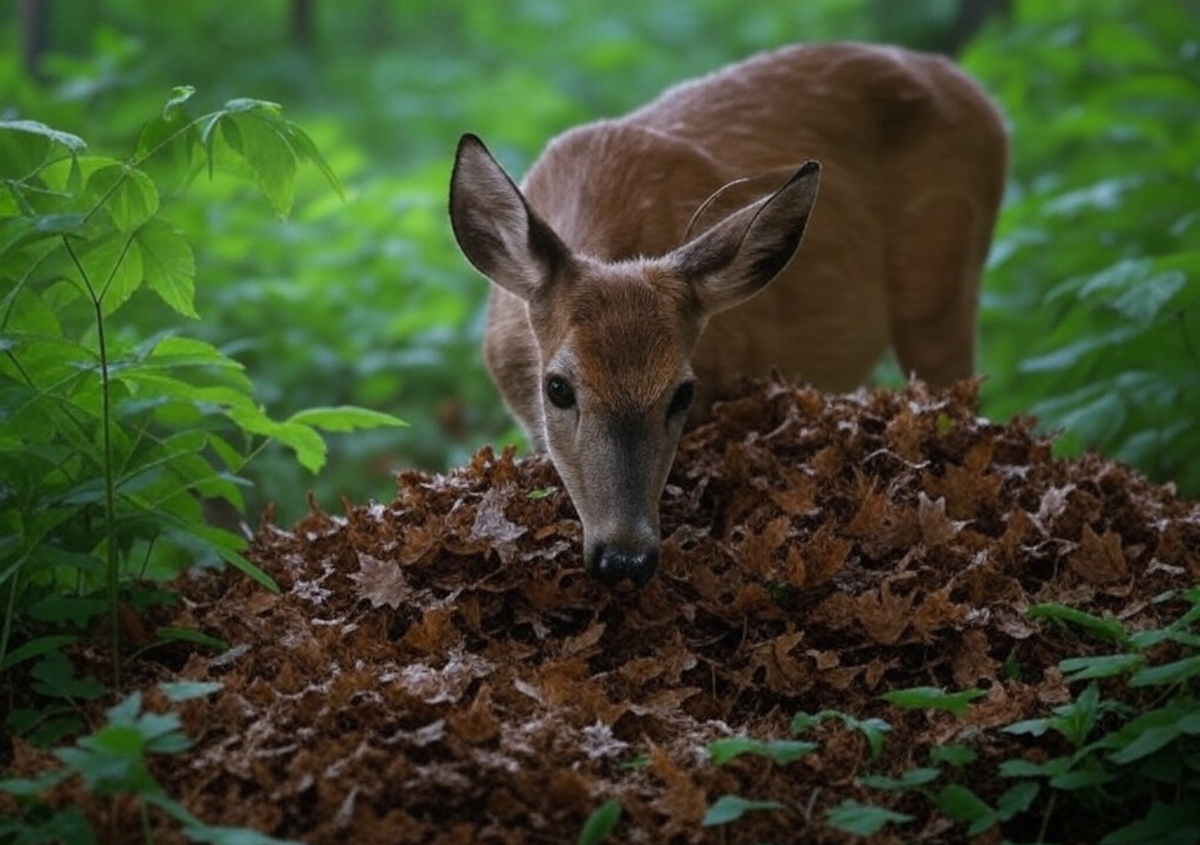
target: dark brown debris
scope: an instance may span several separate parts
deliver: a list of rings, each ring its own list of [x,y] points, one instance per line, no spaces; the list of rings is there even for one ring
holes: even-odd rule
[[[614,843],[851,841],[817,821],[842,799],[879,800],[855,782],[866,771],[897,774],[926,761],[929,747],[971,737],[985,763],[1022,752],[1017,739],[989,729],[1041,714],[1068,697],[1056,661],[1103,646],[1039,625],[1024,613],[1032,603],[1054,601],[1116,616],[1133,629],[1161,624],[1179,609],[1151,598],[1200,581],[1200,507],[1096,455],[1058,461],[1027,419],[1000,426],[978,418],[974,383],[937,395],[922,388],[831,397],[775,382],[754,385],[683,440],[662,504],[665,543],[660,574],[642,590],[609,590],[588,580],[581,566],[579,524],[548,460],[481,451],[468,465],[444,476],[405,473],[395,502],[350,508],[343,517],[313,511],[290,529],[264,525],[249,553],[283,588],[273,596],[237,574],[192,579],[181,586],[188,602],[179,619],[233,644],[228,654],[193,653],[178,673],[148,664],[144,683],[179,678],[222,681],[220,693],[182,706],[194,751],[158,761],[156,772],[168,792],[208,822],[248,826],[308,843],[572,843],[593,808],[617,796],[625,814]],[[718,768],[705,759],[704,745],[723,735],[786,738],[793,714],[827,708],[893,722],[882,760],[871,762],[863,736],[829,721],[812,733],[823,749],[783,768],[749,757]],[[922,685],[987,690],[964,718],[893,710],[878,697],[889,690]],[[750,816],[719,834],[699,825],[707,806],[724,793],[782,801],[794,810]],[[955,842],[966,836],[914,800],[898,799],[918,820],[892,841]],[[1061,831],[1063,841],[1096,841],[1095,830]],[[159,842],[180,841],[164,829]]]

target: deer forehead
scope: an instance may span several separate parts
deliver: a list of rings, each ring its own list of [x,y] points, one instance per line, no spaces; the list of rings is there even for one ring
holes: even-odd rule
[[[631,278],[596,280],[577,286],[560,306],[562,310],[560,344],[548,358],[548,367],[570,371],[600,409],[623,414],[645,413],[689,374],[688,355],[698,329],[694,310],[680,286],[666,276],[643,272]]]

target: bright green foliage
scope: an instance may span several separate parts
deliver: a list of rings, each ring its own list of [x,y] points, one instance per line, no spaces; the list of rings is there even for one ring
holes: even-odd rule
[[[136,152],[124,161],[91,154],[83,139],[29,120],[0,122],[0,598],[4,609],[0,640],[0,668],[13,671],[27,663],[34,693],[69,703],[103,694],[105,687],[93,678],[76,678],[63,650],[100,619],[108,621],[114,676],[121,657],[116,621],[119,601],[141,610],[174,597],[140,583],[143,576],[169,577],[185,565],[226,561],[269,587],[272,580],[241,555],[243,537],[207,524],[203,502],[219,500],[238,513],[244,508],[245,466],[271,440],[288,446],[302,466],[315,473],[325,461],[325,444],[319,433],[400,424],[390,415],[345,406],[298,411],[280,422],[266,412],[241,364],[206,340],[120,322],[126,306],[146,290],[178,317],[196,319],[196,264],[187,237],[165,216],[173,196],[203,170],[228,169],[254,180],[281,215],[289,209],[298,165],[310,161],[340,190],[307,134],[283,118],[277,105],[243,98],[196,120],[185,114],[191,89],[179,88],[142,130]],[[78,723],[56,717],[50,704],[40,719],[19,708],[9,715],[8,728],[39,731],[34,738],[51,741]],[[158,643],[185,638],[218,649],[224,645],[201,632],[160,631]]]
[[[249,830],[206,825],[165,794],[147,767],[148,755],[178,754],[191,747],[191,740],[181,732],[178,715],[143,712],[141,693],[134,693],[107,711],[107,722],[93,733],[79,739],[75,745],[54,752],[63,766],[37,778],[0,780],[0,790],[21,800],[21,817],[0,819],[0,842],[13,843],[69,842],[83,845],[97,840],[78,807],[52,812],[37,799],[40,794],[69,777],[77,775],[92,792],[106,796],[133,795],[145,810],[156,808],[180,825],[189,840],[217,845],[296,845]],[[209,685],[204,691],[197,685],[183,692],[187,698],[207,694],[217,687]],[[149,842],[149,827],[143,827],[142,837]],[[179,699],[179,685],[169,693]]]
[[[966,67],[996,96],[1007,113],[1013,132],[1012,182],[987,275],[981,317],[985,410],[997,418],[1032,413],[1046,426],[1064,428],[1062,446],[1072,452],[1088,446],[1139,465],[1161,480],[1177,480],[1185,493],[1200,493],[1200,464],[1191,458],[1200,450],[1200,254],[1200,182],[1194,153],[1200,146],[1200,68],[1195,37],[1195,8],[1183,3],[1026,0],[1013,5],[1017,26],[997,27],[974,43],[963,58]]]

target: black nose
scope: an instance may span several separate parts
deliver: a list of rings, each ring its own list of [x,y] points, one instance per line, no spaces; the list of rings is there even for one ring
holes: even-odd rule
[[[621,551],[600,547],[593,555],[589,569],[592,575],[601,582],[608,585],[614,585],[624,579],[632,580],[638,586],[644,585],[652,578],[658,567],[659,553],[657,549],[634,552]]]

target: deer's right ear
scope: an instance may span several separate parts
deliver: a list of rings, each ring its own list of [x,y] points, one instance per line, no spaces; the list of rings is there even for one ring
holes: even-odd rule
[[[554,231],[536,215],[516,185],[492,156],[480,139],[472,134],[465,134],[459,142],[450,188],[449,211],[454,234],[461,250],[476,269],[493,282],[522,299],[529,300],[540,287],[555,274],[568,259],[568,250]]]

